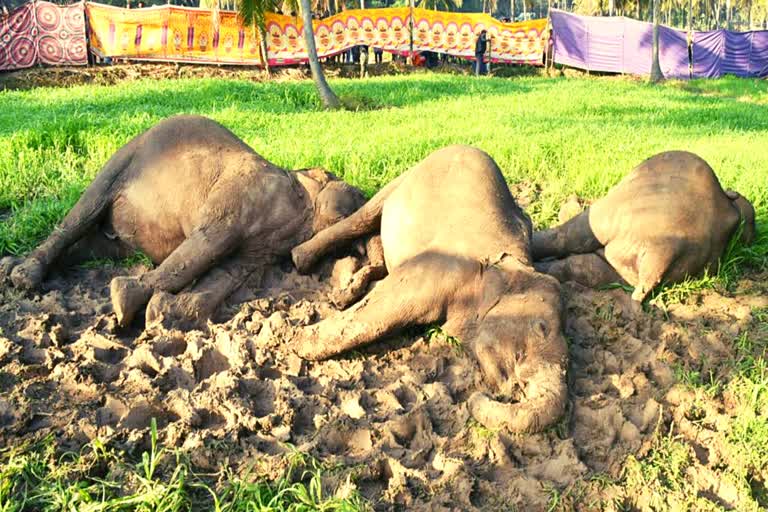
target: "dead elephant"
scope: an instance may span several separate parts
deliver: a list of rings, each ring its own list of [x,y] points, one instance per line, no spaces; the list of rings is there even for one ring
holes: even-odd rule
[[[182,322],[203,322],[249,276],[289,254],[291,248],[356,210],[365,201],[362,193],[319,168],[289,172],[266,161],[222,125],[200,116],[177,116],[166,119],[130,141],[112,156],[58,228],[24,260],[5,258],[0,265],[0,277],[7,274],[16,288],[35,289],[54,265],[74,264],[92,258],[122,258],[140,249],[159,266],[139,277],[116,277],[111,284],[111,299],[120,325],[129,324],[136,313],[149,302],[146,319],[151,322],[163,315]]]
[[[319,233],[291,251],[298,271],[307,271],[320,256],[346,242],[380,230],[387,275],[362,300],[343,312],[303,329],[297,349],[300,356],[312,360],[324,359],[382,338],[411,325],[443,322],[443,331],[462,340],[474,354],[493,395],[507,399],[522,394],[520,402],[504,403],[478,391],[469,399],[470,411],[477,420],[489,427],[507,426],[514,431],[537,431],[553,423],[563,411],[566,400],[565,378],[567,351],[562,333],[560,288],[555,278],[535,272],[530,255],[531,222],[513,199],[497,165],[486,153],[470,147],[452,146],[435,152],[382,189],[356,213]]]
[[[680,282],[688,276],[698,276],[707,269],[715,268],[733,236],[741,229],[741,241],[749,245],[755,237],[755,212],[750,202],[736,192],[723,190],[713,170],[703,159],[689,152],[673,151],[656,155],[643,162],[610,191],[586,210],[558,227],[533,234],[532,249],[537,269],[550,274],[562,281],[573,280],[594,287],[623,280],[635,287],[632,298],[640,303],[658,284]]]

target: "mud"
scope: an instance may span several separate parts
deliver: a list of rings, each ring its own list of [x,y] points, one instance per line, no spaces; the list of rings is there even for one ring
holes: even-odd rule
[[[147,447],[149,418],[157,418],[163,444],[187,450],[196,469],[215,471],[223,464],[242,469],[255,463],[266,473],[277,470],[289,444],[341,469],[328,476],[330,489],[351,475],[362,493],[380,509],[452,510],[545,509],[554,490],[572,489],[600,474],[618,477],[627,455],[644,456],[656,435],[684,418],[690,401],[676,379],[675,367],[721,372],[736,337],[758,327],[752,311],[768,307],[763,275],[750,275],[730,297],[711,291],[663,311],[652,306],[644,315],[633,312],[628,294],[621,290],[594,291],[572,283],[563,286],[567,314],[566,333],[570,344],[569,401],[567,417],[542,434],[519,436],[487,431],[470,419],[465,402],[479,382],[474,362],[457,346],[413,332],[338,359],[311,364],[297,358],[284,342],[294,327],[317,321],[334,311],[327,297],[331,282],[342,282],[356,266],[343,259],[333,269],[327,263],[321,278],[275,269],[260,289],[247,282],[205,331],[179,332],[159,325],[119,332],[109,303],[108,282],[113,275],[146,272],[146,267],[75,269],[49,279],[40,295],[25,296],[8,287],[0,289],[0,447],[53,433],[62,449],[77,449],[96,437],[135,453]],[[719,463],[716,445],[707,446],[689,420],[686,442],[708,454],[693,467],[713,499],[738,506],[714,476]],[[600,502],[617,488],[591,488],[587,497]],[[727,407],[715,401],[711,406],[727,416]]]

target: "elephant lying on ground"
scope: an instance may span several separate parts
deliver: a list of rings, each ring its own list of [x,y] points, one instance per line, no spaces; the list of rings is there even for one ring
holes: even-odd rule
[[[63,221],[44,242],[25,259],[5,258],[0,265],[0,276],[9,274],[14,286],[30,290],[39,286],[52,265],[72,264],[93,258],[121,258],[141,249],[159,266],[139,277],[116,277],[111,284],[111,299],[120,325],[127,325],[147,302],[147,321],[153,321],[161,316],[195,324],[210,317],[224,300],[250,276],[289,253],[291,248],[354,211],[365,202],[362,193],[319,168],[289,172],[266,161],[227,129],[212,120],[197,116],[178,116],[164,120],[126,144],[114,154]]]
[[[325,359],[385,337],[408,326],[442,322],[445,334],[459,338],[474,353],[488,385],[500,396],[509,399],[522,389],[522,399],[516,403],[502,403],[479,391],[470,398],[470,411],[479,422],[490,427],[506,426],[514,431],[537,431],[554,422],[562,414],[566,400],[565,374],[568,350],[562,333],[560,288],[555,278],[535,272],[530,256],[531,222],[513,199],[497,165],[486,153],[470,147],[453,146],[437,151],[382,189],[356,213],[320,232],[291,251],[299,272],[306,272],[321,255],[349,241],[380,230],[387,275],[362,300],[343,312],[303,329],[297,351],[301,357],[312,360]]]
[[[580,214],[556,228],[533,233],[532,252],[538,270],[551,274],[561,281],[572,280],[594,287],[623,280],[635,287],[632,298],[640,303],[660,282],[674,283],[716,267],[730,240],[742,224],[741,241],[749,245],[755,237],[755,212],[750,202],[736,192],[723,190],[713,170],[703,159],[689,152],[674,151],[658,154],[643,162],[604,196]]]

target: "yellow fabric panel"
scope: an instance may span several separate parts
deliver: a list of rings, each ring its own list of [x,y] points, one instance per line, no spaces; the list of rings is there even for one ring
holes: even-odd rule
[[[88,2],[87,6],[92,47],[99,55],[126,58],[222,63],[261,64],[258,37],[253,29],[242,27],[235,12],[220,12],[216,24],[211,10],[165,6],[140,9],[123,9]],[[414,51],[432,51],[473,58],[477,36],[483,28],[489,31],[492,59],[497,61],[539,63],[544,52],[546,36],[546,20],[536,20],[520,23],[504,24],[485,14],[440,12],[414,8]],[[398,52],[408,52],[410,48],[410,8],[388,8],[380,9],[348,10],[322,20],[313,20],[313,26],[319,57],[334,55],[357,45],[365,45]],[[268,55],[271,65],[306,61],[306,56],[301,18],[266,13],[266,39]]]

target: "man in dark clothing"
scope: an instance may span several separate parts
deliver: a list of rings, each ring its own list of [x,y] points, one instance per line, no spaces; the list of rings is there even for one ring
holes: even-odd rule
[[[380,65],[383,61],[383,49],[379,48],[374,48],[375,63]]]
[[[487,45],[488,39],[486,30],[482,30],[479,35],[475,47],[475,73],[478,77],[481,74],[485,74],[484,56],[487,50]]]

